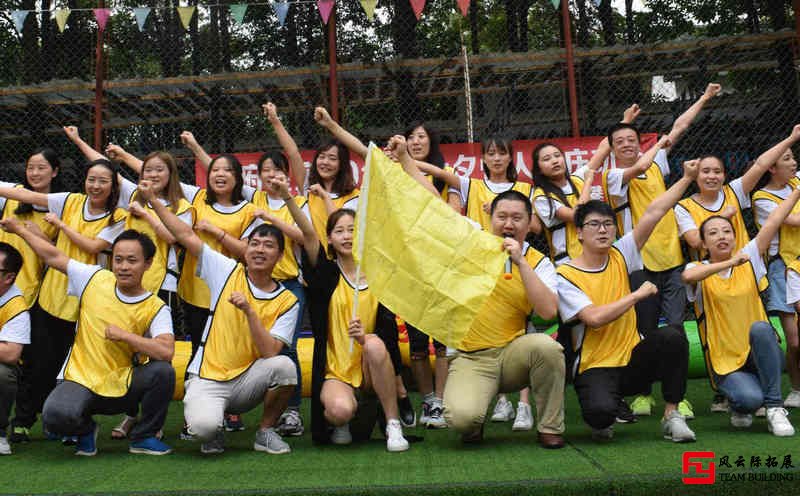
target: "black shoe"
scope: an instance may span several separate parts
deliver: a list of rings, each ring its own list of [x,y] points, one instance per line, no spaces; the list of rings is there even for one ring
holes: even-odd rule
[[[637,417],[633,413],[626,401],[623,399],[621,399],[618,409],[616,420],[617,423],[634,423],[638,421]]]
[[[412,404],[408,396],[402,398],[398,398],[398,405],[400,420],[403,427],[408,428],[412,428],[416,426],[416,414]]]

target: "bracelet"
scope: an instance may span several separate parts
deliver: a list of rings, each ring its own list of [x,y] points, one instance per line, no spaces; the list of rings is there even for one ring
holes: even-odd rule
[[[217,238],[218,243],[219,242],[223,242],[222,241],[225,237],[227,233],[227,232],[223,230],[222,233],[222,235]]]

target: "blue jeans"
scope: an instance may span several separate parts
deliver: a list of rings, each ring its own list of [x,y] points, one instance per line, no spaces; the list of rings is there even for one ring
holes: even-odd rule
[[[741,413],[752,413],[762,406],[769,407],[783,407],[781,388],[781,376],[784,365],[784,355],[777,341],[775,331],[768,322],[760,321],[752,324],[749,332],[750,344],[751,349],[747,360],[743,367],[738,370],[723,376],[717,376],[717,381],[719,388],[728,399],[732,410]]]
[[[295,365],[297,374],[297,384],[293,394],[288,403],[289,407],[296,408],[300,407],[302,395],[302,375],[297,350],[297,344],[302,324],[303,314],[306,300],[305,289],[298,279],[280,281],[284,287],[294,294],[297,299],[299,307],[298,317],[293,336],[291,347],[284,347],[281,353],[290,358]]]

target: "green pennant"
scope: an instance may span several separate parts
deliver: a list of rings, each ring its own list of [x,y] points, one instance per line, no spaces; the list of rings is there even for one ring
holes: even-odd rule
[[[247,10],[248,6],[247,4],[230,4],[229,8],[232,19],[238,24],[242,24]]]
[[[561,2],[561,0],[551,0],[551,2],[554,8],[557,9],[558,9]]]

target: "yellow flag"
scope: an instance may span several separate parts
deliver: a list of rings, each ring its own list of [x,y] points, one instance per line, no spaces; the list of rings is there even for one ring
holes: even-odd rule
[[[191,21],[195,11],[196,6],[186,6],[182,7],[176,7],[182,24],[185,30],[188,30]]]
[[[450,347],[459,348],[484,300],[493,290],[508,256],[501,248],[502,240],[475,227],[438,197],[433,195],[408,175],[372,143],[369,149],[360,198],[357,223],[356,249],[370,288],[380,302],[414,326]]]
[[[374,20],[374,16],[377,0],[360,0],[360,3],[365,12],[366,15],[370,21]]]
[[[54,13],[55,18],[59,31],[63,33],[64,29],[65,29],[67,20],[71,12],[70,8],[64,8],[62,9],[56,9]]]

